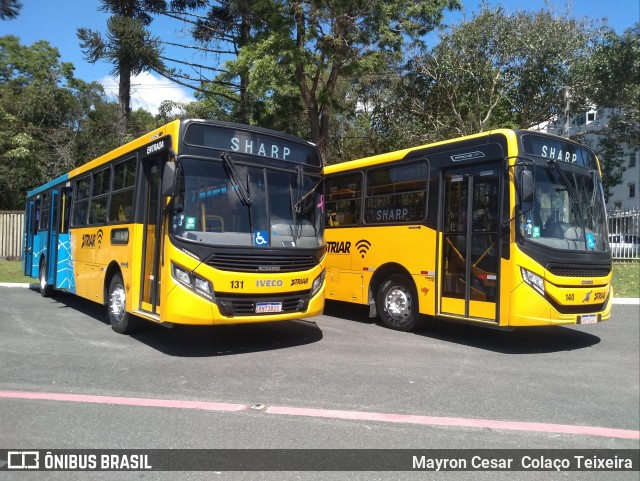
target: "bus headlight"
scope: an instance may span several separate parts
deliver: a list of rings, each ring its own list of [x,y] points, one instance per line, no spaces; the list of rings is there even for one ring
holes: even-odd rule
[[[318,293],[322,286],[325,278],[325,270],[323,269],[321,273],[313,282],[311,292],[311,297],[312,297]]]
[[[174,278],[181,283],[191,288],[192,286],[191,277],[189,273],[185,270],[179,267],[175,264],[172,264],[172,273]]]
[[[212,284],[208,281],[204,279],[194,275],[194,288],[197,293],[213,301],[213,289]]]
[[[212,301],[215,299],[212,283],[194,274],[174,263],[172,263],[172,274],[175,279],[182,284],[200,295]]]
[[[531,272],[526,269],[521,267],[521,272],[523,280],[536,291],[543,296],[545,295],[544,284],[543,278]]]

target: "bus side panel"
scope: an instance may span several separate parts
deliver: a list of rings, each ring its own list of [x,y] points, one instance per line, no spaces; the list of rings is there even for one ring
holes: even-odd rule
[[[326,229],[325,234],[328,243],[327,258],[327,282],[326,299],[337,300],[362,304],[368,303],[370,281],[375,276],[379,276],[380,268],[384,269],[388,276],[394,274],[410,275],[415,284],[419,301],[419,311],[424,314],[435,314],[436,232],[426,227],[417,225],[342,228]],[[372,292],[373,297],[378,293]]]
[[[420,314],[432,316],[436,316],[436,298],[435,275],[413,275],[413,279],[416,285],[419,304],[418,309]]]
[[[326,281],[326,298],[332,300],[351,302],[359,304],[366,304],[367,301],[366,296],[363,296],[363,274],[361,271],[355,272],[348,270],[342,270],[338,267],[327,268]]]
[[[132,237],[130,233],[128,244],[112,243],[112,237],[111,233],[113,229],[127,229],[131,230],[128,226],[116,225],[114,226],[105,226],[99,229],[103,231],[100,242],[95,245],[95,263],[96,267],[95,278],[92,279],[92,299],[101,303],[105,303],[104,294],[105,287],[108,288],[106,276],[109,265],[113,262],[118,264],[125,286],[131,285],[131,277],[132,253]],[[126,298],[129,302],[130,295],[128,291]],[[127,301],[127,309],[131,309],[129,307]]]
[[[80,228],[71,231],[71,240],[73,272],[77,295],[92,300],[97,300],[94,284],[96,275],[99,272],[95,263],[95,245],[97,241],[97,228]]]
[[[71,237],[69,233],[59,234],[58,241],[58,254],[56,280],[56,288],[64,290],[71,293],[76,293],[76,289],[73,265],[73,260],[71,244]]]
[[[33,237],[33,252],[30,277],[39,278],[39,267],[41,262],[47,255],[47,248],[49,236],[47,231],[38,231]]]

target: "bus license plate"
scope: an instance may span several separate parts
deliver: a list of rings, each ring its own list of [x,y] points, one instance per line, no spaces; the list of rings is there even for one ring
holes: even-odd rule
[[[582,324],[588,324],[597,323],[597,315],[595,314],[592,314],[588,315],[582,315],[579,323]]]
[[[282,302],[264,302],[262,303],[256,303],[255,313],[265,313],[282,312]]]

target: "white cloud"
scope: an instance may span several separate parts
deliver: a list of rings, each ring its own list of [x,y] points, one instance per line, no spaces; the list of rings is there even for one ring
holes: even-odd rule
[[[195,100],[192,94],[182,87],[163,77],[155,76],[149,72],[145,72],[131,78],[131,106],[134,111],[140,108],[147,110],[154,115],[158,114],[158,109],[161,103],[166,100],[171,100],[177,102],[190,102]],[[103,86],[107,95],[117,101],[118,95],[118,77],[107,76],[99,81]]]

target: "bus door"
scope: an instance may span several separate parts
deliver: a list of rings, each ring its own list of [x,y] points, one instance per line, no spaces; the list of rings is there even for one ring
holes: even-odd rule
[[[48,251],[47,260],[47,281],[50,286],[56,286],[56,281],[58,254],[58,205],[59,191],[55,189],[51,191],[51,197],[49,217],[47,251]]]
[[[23,257],[24,261],[23,265],[24,269],[24,274],[27,276],[32,276],[33,250],[33,246],[34,236],[37,232],[36,203],[36,199],[28,200],[28,205],[26,210],[25,229],[25,233],[23,249]]]
[[[143,233],[142,278],[141,284],[142,286],[141,307],[144,310],[159,316],[160,298],[160,269],[159,258],[162,239],[161,234],[161,220],[162,210],[160,201],[161,197],[162,163],[160,158],[157,156],[152,158],[143,159],[143,164],[145,183],[144,207],[145,212]]]
[[[500,242],[499,244],[500,166],[499,162],[475,167],[467,167],[444,172],[444,201],[442,241],[440,251],[439,313],[472,320],[493,322],[497,322],[497,297],[499,281],[498,265]]]

